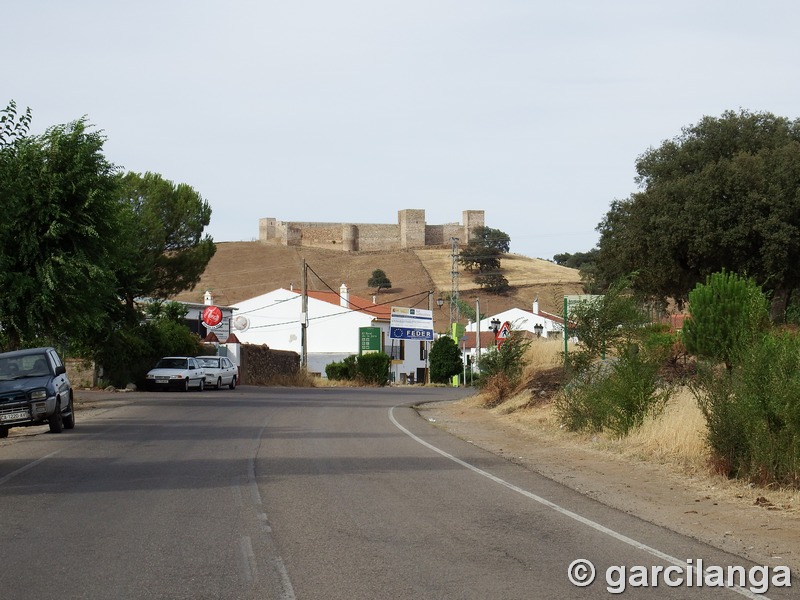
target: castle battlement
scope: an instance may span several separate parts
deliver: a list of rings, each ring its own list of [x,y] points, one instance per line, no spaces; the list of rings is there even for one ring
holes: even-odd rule
[[[392,250],[447,245],[453,237],[459,238],[461,244],[468,244],[473,229],[478,226],[484,226],[484,210],[463,210],[461,223],[451,223],[440,225],[428,225],[425,220],[425,211],[421,209],[405,209],[398,211],[398,224],[363,224],[341,223],[293,222],[280,221],[271,217],[259,219],[259,241],[292,246],[314,247],[347,251],[365,251]]]

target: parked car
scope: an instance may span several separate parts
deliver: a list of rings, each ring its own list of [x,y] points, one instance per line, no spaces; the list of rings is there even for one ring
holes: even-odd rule
[[[238,378],[238,369],[229,358],[218,356],[199,356],[195,358],[205,371],[205,386],[220,389],[223,385],[227,385],[231,389],[235,389]]]
[[[196,388],[200,391],[204,389],[205,372],[194,357],[185,357],[172,356],[161,358],[155,366],[146,375],[146,387],[151,390],[162,389],[175,389],[187,392],[190,388]]]
[[[0,438],[7,438],[10,427],[23,427],[48,424],[51,432],[60,433],[64,429],[73,429],[75,424],[73,391],[63,363],[56,350],[51,347],[36,348],[0,353]]]

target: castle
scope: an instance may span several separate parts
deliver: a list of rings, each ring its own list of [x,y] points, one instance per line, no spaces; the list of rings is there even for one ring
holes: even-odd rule
[[[286,222],[271,218],[260,218],[259,223],[259,240],[264,243],[268,242],[291,246],[300,246],[333,249],[349,252],[354,251],[367,251],[392,250],[447,245],[453,237],[460,239],[458,243],[465,244],[469,243],[474,227],[484,226],[484,210],[463,210],[462,223],[450,223],[442,225],[428,225],[425,220],[425,211],[421,209],[405,209],[398,211],[398,224],[365,224],[298,222]]]

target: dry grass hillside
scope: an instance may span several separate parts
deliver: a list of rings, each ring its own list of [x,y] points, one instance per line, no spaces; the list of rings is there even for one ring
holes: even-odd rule
[[[195,289],[176,296],[177,301],[202,302],[204,290],[211,290],[218,305],[230,305],[281,287],[300,289],[302,285],[302,264],[304,258],[309,267],[308,286],[310,290],[327,290],[329,286],[337,291],[342,283],[346,283],[354,295],[370,299],[376,291],[366,285],[374,269],[383,269],[393,285],[391,290],[380,290],[376,302],[427,308],[426,291],[433,290],[435,299],[439,293],[446,294],[451,290],[451,248],[432,248],[378,252],[345,253],[321,249],[289,247],[258,242],[223,242],[217,244],[217,251]],[[547,261],[509,254],[500,263],[512,288],[507,295],[489,294],[475,285],[471,274],[459,269],[459,295],[465,302],[474,303],[475,296],[480,298],[482,314],[493,314],[515,307],[529,309],[538,295],[541,310],[558,313],[564,294],[578,294],[582,290],[578,271],[556,265]],[[450,319],[447,304],[440,311],[434,303],[435,324],[438,331]]]

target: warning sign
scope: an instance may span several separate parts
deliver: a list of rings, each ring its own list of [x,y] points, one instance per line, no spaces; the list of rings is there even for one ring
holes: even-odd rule
[[[496,331],[496,339],[498,347],[502,344],[503,341],[509,337],[511,329],[511,324],[507,321],[502,324],[502,326]]]

